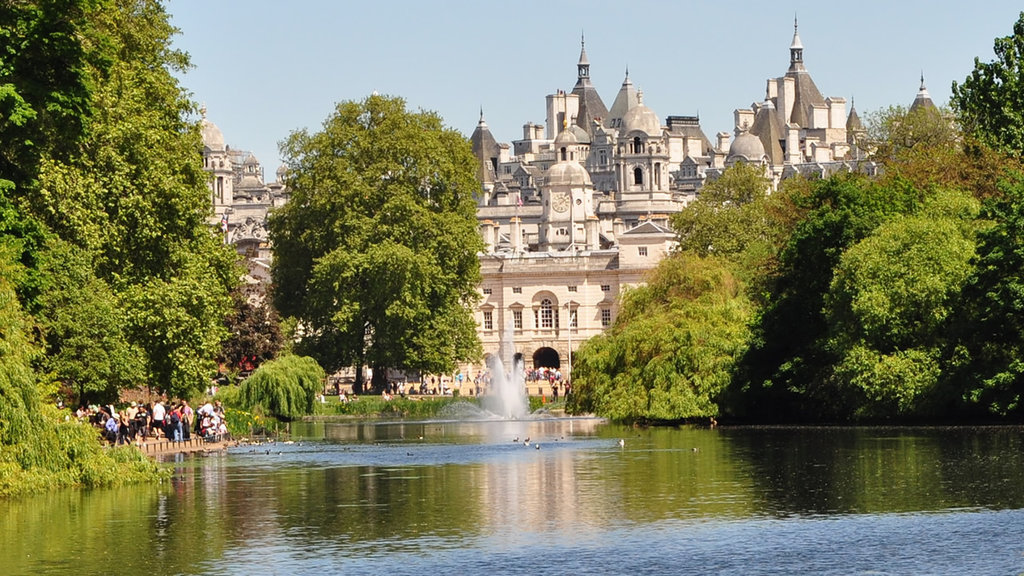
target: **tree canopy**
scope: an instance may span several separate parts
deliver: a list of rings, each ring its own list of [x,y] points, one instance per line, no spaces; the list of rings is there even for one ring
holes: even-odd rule
[[[995,39],[994,43],[995,61],[983,62],[976,56],[974,70],[962,83],[953,82],[951,104],[956,110],[966,132],[992,147],[1019,158],[1024,154],[1024,11],[1014,24],[1012,35]]]
[[[475,162],[467,139],[444,125],[436,113],[409,111],[401,98],[373,95],[362,101],[340,103],[318,132],[296,131],[281,145],[288,169],[289,203],[270,216],[270,232],[276,249],[273,271],[275,305],[283,315],[297,318],[302,335],[298,351],[314,356],[329,372],[348,365],[357,367],[357,389],[362,389],[362,366],[374,367],[374,386],[383,386],[386,367],[441,372],[452,369],[456,360],[475,358],[480,352],[470,306],[475,301],[479,272],[477,253],[483,249],[475,217]]]

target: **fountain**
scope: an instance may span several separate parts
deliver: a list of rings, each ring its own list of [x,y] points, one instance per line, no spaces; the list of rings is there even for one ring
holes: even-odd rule
[[[529,410],[525,387],[525,369],[523,360],[515,357],[515,350],[513,338],[513,328],[510,323],[505,329],[500,348],[499,356],[490,357],[489,366],[491,374],[491,385],[487,394],[483,399],[483,407],[490,412],[500,417],[510,419],[522,419],[528,416]],[[505,366],[509,366],[510,370],[506,372]],[[507,363],[502,361],[502,357],[506,358]]]

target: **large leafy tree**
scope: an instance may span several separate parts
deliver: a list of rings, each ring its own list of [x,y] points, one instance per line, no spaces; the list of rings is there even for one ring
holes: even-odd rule
[[[568,408],[575,413],[593,413],[620,421],[674,421],[716,416],[718,412],[718,396],[728,384],[732,365],[746,344],[751,306],[741,292],[740,284],[723,260],[678,253],[662,261],[646,285],[625,293],[620,314],[610,330],[585,342],[574,357],[573,390]]]
[[[741,361],[730,397],[732,408],[739,415],[763,419],[831,418],[844,409],[826,378],[837,357],[828,346],[828,325],[824,312],[826,296],[832,284],[834,271],[846,249],[868,236],[882,222],[893,215],[908,212],[916,205],[921,193],[907,183],[898,180],[883,186],[859,175],[845,174],[812,183],[807,194],[797,195],[791,200],[804,213],[780,253],[778,269],[771,280],[765,304],[756,317],[751,344]]]
[[[996,60],[983,63],[976,57],[974,71],[961,83],[953,82],[951,103],[968,133],[997,149],[1018,157],[1024,153],[1024,11],[1013,26],[1013,35],[995,39],[994,47]]]
[[[229,291],[239,277],[234,254],[214,237],[205,222],[209,209],[205,175],[198,155],[201,145],[197,124],[189,119],[194,107],[172,72],[186,68],[188,57],[170,46],[174,31],[161,4],[154,0],[108,0],[89,17],[91,58],[104,66],[88,66],[93,110],[86,134],[70,159],[49,156],[41,162],[38,188],[29,200],[32,212],[65,241],[87,251],[95,277],[109,288],[116,317],[124,320],[123,329],[109,336],[122,335],[143,353],[144,374],[149,385],[172,395],[185,395],[205,384],[215,368],[214,358],[227,334],[222,321],[230,309]],[[48,341],[48,350],[72,360],[77,356],[62,351],[71,340]],[[83,367],[64,367],[84,375]]]
[[[957,313],[953,332],[955,340],[950,353],[953,371],[950,376],[961,390],[968,407],[999,416],[1019,416],[1024,413],[1024,284],[1024,182],[1018,174],[1016,180],[1003,182],[1003,197],[986,202],[981,215],[992,225],[979,233],[975,268],[964,289],[962,303]]]
[[[410,112],[401,98],[373,95],[362,101],[340,103],[319,132],[297,131],[281,146],[289,168],[290,202],[271,216],[270,229],[275,248],[275,302],[280,313],[297,318],[302,335],[299,350],[316,358],[329,372],[348,365],[357,367],[357,388],[362,388],[362,366],[374,367],[374,386],[382,385],[386,367],[447,372],[457,360],[478,356],[479,346],[470,309],[479,277],[477,254],[482,248],[475,217],[475,162],[467,141],[432,112]]]
[[[836,389],[847,391],[852,402],[850,410],[855,416],[878,418],[945,415],[957,404],[955,396],[939,386],[942,372],[941,357],[947,338],[948,321],[959,302],[959,295],[971,270],[978,202],[965,192],[938,191],[915,214],[895,216],[882,224],[870,235],[845,251],[838,264],[826,300],[825,313],[830,336],[829,349],[838,356],[834,372]]]

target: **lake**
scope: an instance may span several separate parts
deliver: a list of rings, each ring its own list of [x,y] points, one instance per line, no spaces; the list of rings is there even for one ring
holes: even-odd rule
[[[0,574],[418,574],[937,574],[1008,575],[1024,573],[1024,429],[1016,427],[946,428],[625,428],[596,419],[543,418],[521,421],[350,422],[293,424],[291,440],[172,460],[173,478],[164,484],[112,490],[64,491],[0,503]]]

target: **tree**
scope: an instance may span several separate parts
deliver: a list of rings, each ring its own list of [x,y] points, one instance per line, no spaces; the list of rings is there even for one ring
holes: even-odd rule
[[[313,358],[291,355],[286,355],[266,363],[244,380],[239,389],[239,400],[249,408],[258,407],[269,414],[283,419],[292,420],[312,413],[316,394],[322,390],[326,374]]]
[[[721,177],[708,183],[702,187],[698,198],[672,217],[672,225],[679,235],[680,250],[691,252],[703,257],[713,254],[725,257],[734,257],[746,250],[751,243],[761,240],[769,234],[763,214],[759,209],[770,189],[770,181],[765,176],[761,167],[744,163],[738,163],[724,171]]]
[[[280,320],[275,310],[268,302],[257,303],[251,302],[243,290],[237,288],[232,292],[233,310],[226,320],[225,326],[230,335],[223,344],[219,360],[232,367],[238,367],[248,362],[255,368],[277,356],[283,345],[283,337],[280,325]]]
[[[938,191],[935,196],[926,199],[919,213],[896,216],[886,221],[867,237],[845,251],[838,264],[826,299],[825,314],[830,336],[829,349],[838,356],[834,374],[836,388],[849,390],[851,399],[850,412],[860,417],[933,416],[950,409],[956,402],[939,387],[942,373],[941,356],[947,337],[948,321],[959,302],[960,293],[971,271],[978,202],[967,193]]]
[[[276,307],[283,315],[296,317],[304,334],[298,349],[317,358],[330,372],[344,366],[356,366],[356,388],[362,390],[362,366],[374,367],[374,387],[383,386],[386,367],[441,372],[451,371],[456,360],[473,358],[481,353],[470,308],[479,278],[478,254],[483,248],[475,217],[475,161],[466,138],[445,126],[434,112],[407,112],[403,99],[374,95],[360,102],[341,102],[319,132],[297,131],[281,147],[289,167],[287,183],[292,191],[291,201],[271,216],[269,225],[275,248],[274,277]]]
[[[198,123],[189,118],[195,108],[173,73],[188,67],[188,56],[170,47],[174,31],[161,4],[154,0],[107,0],[89,18],[90,61],[104,64],[87,66],[93,112],[86,132],[71,158],[47,157],[40,163],[39,187],[28,201],[32,214],[65,241],[88,252],[95,277],[106,284],[123,310],[124,336],[143,351],[145,375],[158,391],[186,395],[202,387],[215,370],[214,359],[227,333],[222,323],[230,309],[229,291],[238,281],[237,255],[217,239],[206,222],[210,209],[206,181],[201,162]]]
[[[792,202],[804,213],[781,251],[778,268],[770,282],[764,306],[760,309],[754,322],[751,342],[739,364],[733,384],[728,394],[730,410],[736,415],[761,419],[795,420],[802,418],[831,418],[844,410],[827,378],[837,357],[828,347],[828,324],[824,314],[825,298],[832,283],[834,271],[845,250],[869,235],[880,224],[892,215],[909,212],[916,206],[922,193],[906,182],[894,180],[883,187],[861,175],[839,174],[824,180],[812,182],[807,194],[793,197]]]
[[[1015,180],[1002,182],[1003,197],[990,199],[982,208],[982,217],[992,225],[978,233],[977,254],[972,275],[967,281],[952,330],[953,338],[949,353],[953,386],[962,391],[967,408],[994,415],[1020,417],[1024,412],[1024,319],[1024,195],[1024,180],[1019,174]]]
[[[76,393],[79,404],[113,402],[121,389],[138,386],[145,376],[143,351],[128,341],[126,333],[126,314],[117,297],[106,283],[95,277],[87,252],[54,238],[46,251],[41,254],[40,271],[41,282],[38,317],[46,352],[39,361],[41,368]]]
[[[967,132],[983,142],[1001,151],[1019,158],[1024,154],[1024,11],[1013,26],[1013,35],[996,39],[993,46],[997,59],[983,64],[976,56],[974,69],[962,84],[954,82],[952,88],[951,104],[957,112]]]
[[[741,292],[739,283],[722,260],[711,258],[704,259],[688,254],[674,254],[661,262],[646,285],[625,293],[620,314],[610,330],[585,342],[574,356],[573,389],[568,408],[575,413],[593,413],[619,421],[672,421],[718,415],[718,396],[728,384],[732,365],[747,342],[751,307]]]

